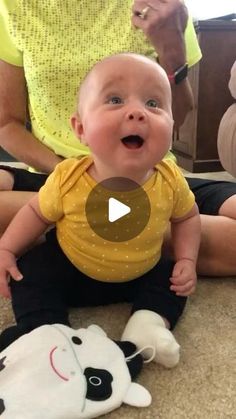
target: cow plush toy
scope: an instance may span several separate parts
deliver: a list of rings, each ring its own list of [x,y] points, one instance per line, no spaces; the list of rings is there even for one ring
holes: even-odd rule
[[[21,337],[0,353],[0,413],[1,419],[64,419],[93,418],[112,411],[124,403],[134,406],[148,406],[151,402],[151,395],[142,385],[132,382],[132,378],[138,374],[142,367],[142,356],[136,352],[136,346],[129,342],[116,342],[108,338],[104,331],[99,327],[94,325],[76,330],[60,324],[42,326]]]

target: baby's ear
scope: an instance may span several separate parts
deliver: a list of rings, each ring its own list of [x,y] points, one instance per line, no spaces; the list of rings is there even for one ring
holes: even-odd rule
[[[85,143],[84,140],[84,132],[83,125],[81,121],[80,115],[77,112],[72,115],[70,120],[72,128],[77,138],[83,143]]]

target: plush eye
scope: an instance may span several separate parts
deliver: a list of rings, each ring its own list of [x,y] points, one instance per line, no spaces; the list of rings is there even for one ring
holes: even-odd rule
[[[112,393],[112,388],[111,384],[113,380],[113,378],[111,374],[106,370],[89,367],[84,370],[84,374],[86,378],[87,384],[87,389],[86,398],[93,401],[103,401],[111,397]]]
[[[77,336],[73,336],[71,339],[73,343],[77,345],[81,345],[82,344],[82,340],[78,337]]]
[[[112,96],[114,97],[109,98],[108,103],[113,104],[120,104],[122,103],[122,99],[121,98],[117,96]]]
[[[159,105],[157,100],[153,99],[149,99],[146,103],[146,106],[154,108],[157,108]]]

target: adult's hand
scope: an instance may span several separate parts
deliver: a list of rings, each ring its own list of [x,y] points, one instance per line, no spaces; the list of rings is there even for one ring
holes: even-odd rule
[[[142,30],[157,52],[159,64],[162,66],[168,75],[172,75],[180,67],[186,63],[186,51],[184,33],[188,18],[188,12],[182,0],[134,0],[132,10],[133,14],[131,19],[133,25],[137,28]],[[191,88],[188,79],[184,79],[178,86],[172,84],[172,110],[176,129],[182,125],[188,112],[193,108],[193,97]]]
[[[145,34],[158,53],[161,54],[168,48],[172,48],[172,45],[175,45],[177,40],[181,42],[186,27],[188,16],[188,11],[182,0],[134,0],[132,11],[133,13],[132,18],[132,22],[134,26],[141,29]]]

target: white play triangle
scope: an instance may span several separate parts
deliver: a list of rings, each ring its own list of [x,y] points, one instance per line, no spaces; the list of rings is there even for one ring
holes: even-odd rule
[[[124,204],[118,200],[114,198],[109,198],[108,205],[108,218],[110,222],[113,222],[121,218],[131,212],[131,211],[130,207]]]

